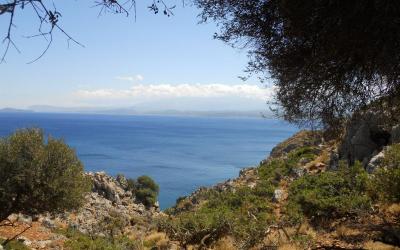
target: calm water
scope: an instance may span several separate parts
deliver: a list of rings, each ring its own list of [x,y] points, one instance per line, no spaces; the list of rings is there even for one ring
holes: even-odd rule
[[[215,118],[193,117],[141,116],[121,116],[99,115],[19,113],[0,113],[0,136],[7,135],[17,128],[36,126],[43,128],[45,132],[54,136],[63,138],[70,145],[75,148],[87,171],[99,171],[103,170],[112,175],[122,173],[129,177],[136,177],[142,175],[149,175],[159,183],[161,189],[159,198],[161,207],[165,208],[173,205],[177,197],[189,194],[197,188],[203,186],[211,185],[229,178],[236,177],[241,168],[258,164],[276,144],[296,132],[296,128],[280,121],[260,118]]]

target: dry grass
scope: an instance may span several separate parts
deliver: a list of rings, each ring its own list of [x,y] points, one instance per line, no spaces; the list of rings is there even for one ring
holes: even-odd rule
[[[235,246],[234,242],[235,243],[234,239],[231,237],[226,237],[222,238],[217,241],[212,249],[215,250],[234,250],[239,249]]]
[[[336,237],[341,238],[352,237],[360,235],[362,232],[359,231],[359,230],[347,227],[343,225],[341,225],[337,227],[335,231]]]
[[[363,245],[366,250],[400,250],[400,248],[395,246],[385,244],[381,242],[377,242],[369,241]]]
[[[303,222],[300,226],[298,230],[298,233],[302,235],[307,235],[314,239],[316,238],[317,234],[317,233],[311,225],[307,222]]]
[[[386,212],[393,216],[400,217],[400,203],[395,203],[393,204],[392,204],[386,208]]]
[[[143,243],[145,247],[162,247],[167,246],[169,241],[165,233],[158,232],[154,232],[146,236]]]
[[[298,245],[292,244],[285,244],[280,246],[279,245],[278,250],[300,250],[302,249],[297,246]]]

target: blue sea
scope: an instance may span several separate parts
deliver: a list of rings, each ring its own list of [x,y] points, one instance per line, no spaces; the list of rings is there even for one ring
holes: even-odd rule
[[[143,175],[148,175],[155,179],[160,186],[160,204],[163,209],[172,206],[179,196],[188,195],[200,186],[209,186],[230,178],[237,177],[241,168],[256,165],[269,154],[270,150],[278,143],[295,133],[297,128],[282,121],[262,118],[221,118],[199,117],[147,116],[128,116],[72,114],[24,113],[0,113],[0,136],[8,135],[18,128],[33,127],[43,128],[46,134],[63,138],[67,144],[73,147],[84,164],[86,171],[105,171],[113,176],[120,173],[133,178]]]

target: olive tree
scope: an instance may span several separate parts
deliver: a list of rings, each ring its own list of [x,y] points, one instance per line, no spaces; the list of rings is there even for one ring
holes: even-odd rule
[[[400,95],[400,1],[360,0],[347,1],[343,0],[300,0],[193,0],[201,10],[202,21],[213,20],[219,24],[220,30],[215,37],[234,46],[248,48],[250,59],[248,70],[251,73],[262,73],[262,79],[271,78],[277,89],[275,99],[279,114],[289,121],[302,124],[313,121],[328,127],[336,126],[354,112],[372,103],[383,99],[390,105],[391,101]]]
[[[83,202],[85,193],[90,190],[91,184],[90,180],[85,177],[83,165],[78,158],[74,150],[72,149],[61,140],[51,137],[45,138],[43,131],[39,129],[21,129],[9,136],[0,140],[0,221],[5,220],[11,213],[22,213],[31,215],[46,212],[60,212],[67,210],[78,208]]]

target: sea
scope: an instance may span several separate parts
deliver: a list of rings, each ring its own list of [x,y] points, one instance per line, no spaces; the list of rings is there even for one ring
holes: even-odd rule
[[[19,113],[0,113],[0,136],[6,136],[20,128],[37,127],[43,129],[46,134],[59,138],[63,138],[65,142],[76,150],[77,154],[84,165],[86,171],[104,171],[111,175],[123,174],[128,177],[135,178],[142,175],[147,175],[153,178],[160,186],[159,200],[161,209],[173,206],[178,197],[188,195],[201,186],[210,186],[228,179],[237,177],[242,168],[258,165],[260,161],[266,158],[273,147],[296,132],[298,128],[283,121],[274,119],[268,119],[261,117],[242,117],[238,118],[216,117],[160,116],[96,115],[82,114],[30,113],[17,112]]]

